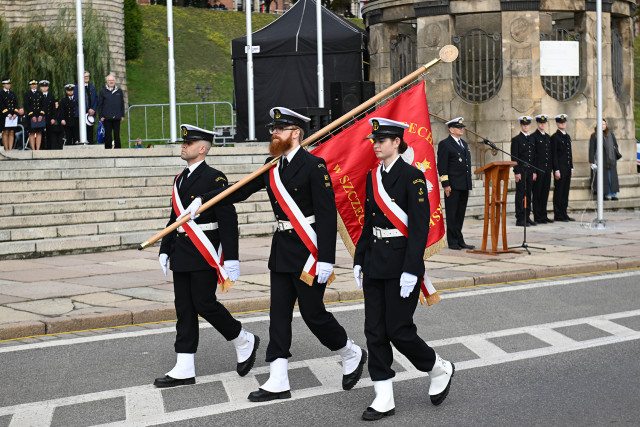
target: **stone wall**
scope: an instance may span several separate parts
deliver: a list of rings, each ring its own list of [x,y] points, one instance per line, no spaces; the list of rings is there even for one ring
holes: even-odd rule
[[[453,35],[463,36],[471,28],[479,28],[490,34],[500,33],[502,42],[502,66],[503,80],[499,92],[489,100],[478,103],[468,102],[456,94],[453,81],[453,67],[449,64],[439,64],[431,68],[425,78],[430,112],[446,118],[463,116],[468,128],[492,140],[508,152],[510,148],[510,139],[520,131],[517,116],[545,113],[553,116],[565,112],[569,117],[567,130],[572,135],[575,173],[579,177],[589,177],[588,150],[589,139],[596,122],[596,21],[595,2],[580,0],[559,0],[527,1],[512,0],[446,1],[421,1],[380,0],[368,3],[363,12],[370,34],[371,79],[375,81],[378,93],[392,83],[390,64],[390,45],[405,23],[415,24],[416,32],[417,65],[425,64],[438,57],[439,50],[445,45],[452,44]],[[602,51],[603,113],[619,142],[623,158],[618,164],[619,175],[636,173],[635,160],[633,78],[633,27],[632,16],[637,1],[603,1],[603,32]],[[581,85],[578,95],[566,101],[558,101],[547,94],[542,86],[540,75],[540,33],[549,33],[552,27],[551,14],[557,12],[574,12],[575,32],[579,32],[582,38],[580,55],[581,71]],[[617,97],[613,90],[611,61],[611,30],[612,26],[622,35],[623,68],[623,94]],[[448,135],[447,127],[432,118],[433,140],[439,141]],[[475,147],[478,157],[485,156],[474,164],[478,166],[490,161],[503,160],[502,154],[492,156],[480,147]],[[552,119],[547,131],[555,133],[555,123]]]
[[[125,94],[125,101],[128,105],[128,95],[126,79],[126,71],[124,37],[124,17],[123,0],[102,0],[96,1],[82,0],[83,9],[90,4],[105,21],[109,39],[110,55],[110,70],[105,70],[107,75],[110,71],[116,78],[117,85],[123,89]],[[39,24],[45,27],[55,24],[61,10],[66,8],[73,18],[71,31],[75,32],[75,0],[0,0],[0,7],[4,19],[10,28],[25,25],[30,23]],[[91,81],[99,89],[105,82]]]

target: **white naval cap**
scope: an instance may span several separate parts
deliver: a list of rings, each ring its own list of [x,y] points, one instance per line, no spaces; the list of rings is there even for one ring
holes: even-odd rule
[[[220,133],[203,129],[198,127],[187,124],[181,124],[180,127],[183,141],[197,141],[202,140],[210,142],[213,142],[214,135],[219,137]]]
[[[520,122],[520,124],[526,125],[531,124],[532,120],[533,119],[529,116],[526,115],[518,117],[518,119]]]
[[[567,121],[568,117],[566,114],[560,114],[556,116],[555,117],[555,121],[558,122],[563,123]]]
[[[546,123],[549,117],[547,114],[540,114],[535,116],[536,121],[540,123]]]
[[[409,128],[409,125],[405,123],[385,118],[379,117],[373,117],[369,119],[369,122],[372,127],[372,134],[368,136],[364,139],[369,139],[387,137],[403,137],[404,129]]]
[[[463,125],[464,119],[463,117],[457,117],[445,123],[448,127],[463,128],[465,127],[464,123]]]
[[[282,125],[282,124],[286,125],[288,124],[304,128],[306,123],[310,122],[310,118],[302,115],[290,109],[282,107],[274,107],[269,111],[270,117],[274,120],[267,126]]]

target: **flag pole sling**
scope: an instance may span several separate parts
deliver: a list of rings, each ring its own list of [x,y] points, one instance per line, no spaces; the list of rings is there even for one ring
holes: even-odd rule
[[[458,49],[452,45],[446,45],[439,52],[439,57],[420,67],[413,72],[373,97],[316,132],[304,140],[301,144],[302,147],[309,145],[376,103],[380,100],[388,96],[406,84],[414,80],[424,73],[430,68],[440,62],[450,63],[454,61],[458,55]],[[200,214],[218,202],[259,176],[266,172],[278,163],[281,156],[277,156],[260,168],[243,178],[220,193],[202,205],[196,213]],[[142,250],[158,241],[191,219],[189,214],[175,222],[149,239],[138,246],[138,250]]]

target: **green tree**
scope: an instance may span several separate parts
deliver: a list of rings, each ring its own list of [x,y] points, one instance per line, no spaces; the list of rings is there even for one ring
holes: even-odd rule
[[[124,0],[124,12],[125,42],[125,57],[127,60],[139,58],[140,53],[142,36],[141,32],[143,23],[142,16],[137,0]]]

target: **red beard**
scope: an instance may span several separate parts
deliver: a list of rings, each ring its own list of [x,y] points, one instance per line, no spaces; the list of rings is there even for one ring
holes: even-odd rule
[[[281,138],[276,134],[272,135],[271,140],[269,147],[269,151],[270,155],[274,157],[282,155],[291,148],[293,144],[292,134],[291,132],[289,136],[286,140]]]

